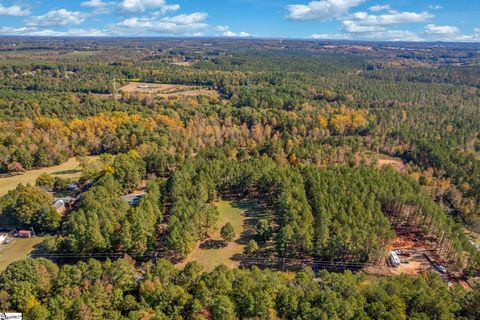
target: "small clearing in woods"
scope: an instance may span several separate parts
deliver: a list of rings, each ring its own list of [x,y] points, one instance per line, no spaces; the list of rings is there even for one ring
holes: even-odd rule
[[[210,90],[206,88],[198,86],[185,85],[177,84],[162,84],[150,83],[134,82],[130,82],[119,89],[119,91],[130,93],[136,93],[148,95],[152,95],[166,98],[170,97],[189,96],[197,96],[201,95],[214,96],[218,96],[218,92],[214,90]]]
[[[392,273],[396,275],[402,274],[415,275],[429,270],[433,267],[424,254],[431,255],[433,254],[424,241],[415,240],[414,236],[410,234],[405,235],[398,235],[390,245],[389,251],[398,250],[403,253],[398,256],[402,260],[408,261],[408,263],[403,263],[397,268],[391,268]]]
[[[378,156],[378,160],[377,165],[380,167],[387,166],[387,165],[391,166],[398,171],[405,174],[408,173],[408,168],[404,161],[402,159],[385,155],[383,154],[379,154]]]
[[[176,266],[182,267],[189,262],[196,261],[200,263],[206,271],[211,271],[218,265],[223,264],[231,268],[235,268],[239,266],[239,262],[233,259],[235,255],[242,254],[246,244],[253,236],[253,227],[257,218],[251,218],[249,213],[255,212],[255,202],[248,200],[237,200],[235,201],[220,201],[215,203],[219,211],[219,218],[217,224],[217,229],[211,235],[211,237],[203,241],[189,254],[185,260]],[[220,228],[228,222],[233,225],[236,235],[235,240],[231,242],[225,247],[220,246],[216,247],[217,243],[219,246],[223,241],[220,235]]]
[[[46,173],[63,178],[67,179],[77,180],[81,176],[81,172],[78,161],[74,158],[71,158],[67,161],[59,165],[38,169],[30,170],[22,174],[14,175],[6,175],[0,177],[0,196],[4,195],[10,190],[15,189],[17,185],[21,183],[25,185],[29,183],[29,184],[34,185],[37,179],[42,173]],[[93,156],[89,157],[90,161],[96,159],[99,157]]]

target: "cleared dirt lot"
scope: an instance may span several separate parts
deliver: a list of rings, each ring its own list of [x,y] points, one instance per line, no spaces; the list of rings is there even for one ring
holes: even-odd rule
[[[408,263],[403,263],[397,268],[390,268],[393,275],[394,274],[402,274],[415,275],[428,270],[432,268],[431,264],[426,257],[425,254],[429,254],[428,249],[424,243],[420,241],[416,241],[414,235],[401,235],[396,238],[391,244],[389,248],[389,252],[395,250],[400,253],[398,257],[402,260],[408,261]]]
[[[201,87],[197,86],[193,86],[176,84],[158,84],[150,83],[134,82],[130,82],[119,89],[119,91],[130,93],[135,93],[158,96],[168,98],[168,97],[191,96],[207,95],[212,96],[218,96],[218,92]]]
[[[388,165],[393,167],[398,171],[401,173],[408,173],[408,169],[405,163],[399,158],[390,157],[383,155],[381,155],[378,160],[378,165],[379,167],[386,166]]]

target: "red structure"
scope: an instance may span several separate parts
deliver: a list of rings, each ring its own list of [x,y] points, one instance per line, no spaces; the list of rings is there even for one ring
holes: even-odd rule
[[[34,233],[32,230],[19,230],[18,233],[18,237],[25,238],[30,238],[36,235]]]

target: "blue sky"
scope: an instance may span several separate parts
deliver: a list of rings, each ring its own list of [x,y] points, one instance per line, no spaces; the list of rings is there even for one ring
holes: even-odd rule
[[[333,39],[431,41],[469,41],[480,42],[480,1],[468,0],[320,0],[316,1],[294,0],[93,0],[67,1],[40,0],[0,0],[0,35],[78,36],[192,36],[302,38]]]

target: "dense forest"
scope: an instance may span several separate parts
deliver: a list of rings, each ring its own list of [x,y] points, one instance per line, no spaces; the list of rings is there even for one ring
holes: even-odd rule
[[[478,290],[469,293],[458,287],[449,288],[437,274],[378,278],[358,274],[315,272],[307,268],[297,273],[217,267],[213,272],[203,272],[195,262],[180,269],[157,255],[175,262],[183,259],[218,228],[219,213],[215,202],[223,198],[250,199],[270,213],[269,219],[258,222],[253,237],[259,255],[270,258],[313,259],[332,262],[372,263],[384,259],[399,227],[431,242],[444,264],[464,278],[480,276],[480,253],[464,232],[480,232],[480,89],[477,60],[479,49],[473,45],[447,45],[428,51],[419,44],[400,44],[394,49],[384,44],[257,40],[64,39],[11,39],[0,39],[0,175],[16,177],[28,170],[54,166],[76,156],[82,170],[78,182],[43,174],[34,185],[19,185],[0,198],[0,227],[7,229],[33,228],[47,237],[37,249],[47,257],[101,257],[104,261],[54,262],[41,258],[14,262],[0,276],[0,309],[20,310],[30,319],[276,319],[474,319],[479,317]],[[213,95],[144,94],[121,89],[130,82],[139,88],[143,83],[199,86]],[[51,206],[57,194],[74,195],[75,203],[62,215]],[[142,198],[133,206],[122,197],[142,190]],[[400,162],[400,168],[381,164],[387,160]],[[68,186],[76,182],[74,193]],[[123,260],[104,259],[125,256]]]
[[[449,290],[438,276],[433,274],[415,278],[404,276],[395,278],[371,279],[350,273],[338,274],[323,272],[316,277],[309,269],[293,274],[286,274],[270,271],[240,269],[230,270],[222,265],[208,274],[197,264],[193,263],[180,270],[167,261],[161,260],[155,264],[146,264],[136,269],[131,260],[123,259],[101,263],[95,260],[60,267],[45,259],[28,259],[11,265],[1,275],[0,296],[0,308],[5,309],[12,308],[23,311],[26,319],[224,319],[375,319],[476,319],[479,315],[479,291],[467,293],[459,290]]]

